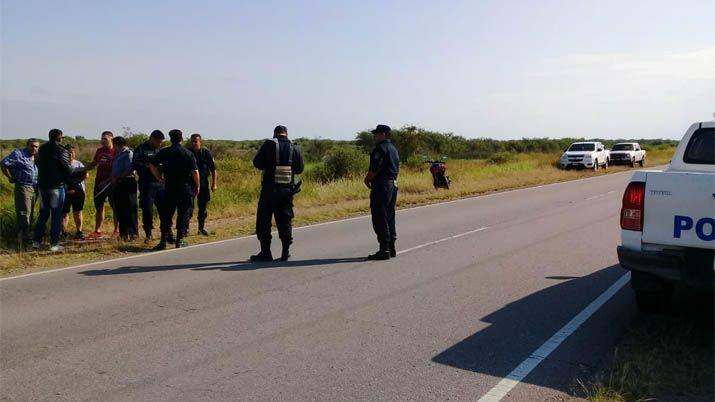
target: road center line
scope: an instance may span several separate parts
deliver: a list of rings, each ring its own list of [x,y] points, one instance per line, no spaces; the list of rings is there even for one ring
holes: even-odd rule
[[[535,368],[555,350],[559,347],[562,342],[566,339],[574,332],[597,311],[621,289],[630,281],[630,271],[622,276],[599,296],[531,354],[528,358],[523,361],[494,387],[478,400],[481,402],[494,402],[499,401],[504,397],[530,373]]]
[[[437,244],[447,241],[455,239],[475,233],[488,229],[488,225],[487,227],[483,227],[473,230],[441,239],[416,246],[403,250],[402,250],[397,253],[398,255],[406,253]]]

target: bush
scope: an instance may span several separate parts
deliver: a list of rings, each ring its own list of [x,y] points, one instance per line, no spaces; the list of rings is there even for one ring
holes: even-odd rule
[[[502,164],[508,163],[516,160],[516,155],[508,152],[499,152],[494,154],[488,159],[490,163],[499,165]]]
[[[325,161],[317,165],[314,169],[310,171],[309,177],[320,182],[327,182],[340,179],[356,177],[363,174],[367,171],[369,164],[369,160],[367,156],[354,147],[341,147],[333,150],[325,159]]]

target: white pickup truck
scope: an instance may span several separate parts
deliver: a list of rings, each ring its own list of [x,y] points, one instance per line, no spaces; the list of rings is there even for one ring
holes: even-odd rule
[[[610,152],[610,163],[614,165],[621,164],[628,164],[633,168],[637,163],[642,167],[645,165],[646,151],[640,148],[639,143],[620,143],[614,144]]]
[[[560,160],[560,165],[562,169],[579,168],[586,168],[596,170],[600,167],[607,168],[610,162],[610,156],[609,152],[601,142],[577,142],[570,145],[568,149],[565,151]]]
[[[617,249],[620,265],[632,272],[631,282],[639,308],[645,311],[659,310],[669,302],[674,283],[682,283],[692,286],[712,289],[715,285],[715,121],[693,124],[687,131],[677,148],[669,166],[664,170],[641,170],[634,173],[624,193],[620,218],[621,230],[621,244]]]

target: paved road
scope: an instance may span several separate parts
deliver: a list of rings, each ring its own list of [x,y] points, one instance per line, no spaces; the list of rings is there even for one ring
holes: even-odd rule
[[[297,229],[293,262],[256,265],[244,261],[258,246],[254,239],[238,239],[108,263],[0,281],[2,400],[418,400],[476,400],[485,394],[558,330],[625,273],[617,264],[618,216],[622,192],[629,177],[627,173],[504,193],[398,212],[399,258],[384,262],[366,262],[361,258],[376,247],[367,217]],[[578,380],[592,373],[636,311],[632,296],[626,285],[503,399],[520,401],[569,399]]]

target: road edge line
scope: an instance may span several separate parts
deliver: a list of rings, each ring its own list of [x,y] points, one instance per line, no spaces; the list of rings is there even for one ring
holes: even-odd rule
[[[478,400],[480,402],[495,402],[499,401],[503,398],[531,372],[569,337],[573,333],[619,291],[630,281],[630,272],[627,272],[608,288],[585,308],[575,316],[566,324],[531,354],[528,358],[523,361],[495,386]]]

